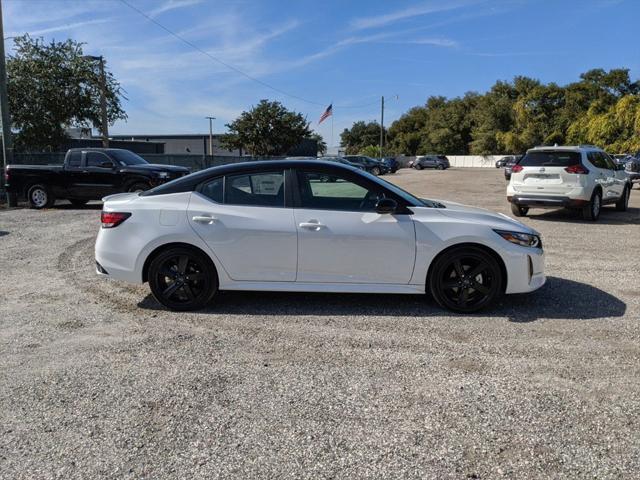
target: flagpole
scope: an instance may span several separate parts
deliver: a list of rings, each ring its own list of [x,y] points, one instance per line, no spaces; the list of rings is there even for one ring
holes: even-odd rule
[[[331,146],[333,149],[334,143],[334,116],[332,112],[331,119]]]

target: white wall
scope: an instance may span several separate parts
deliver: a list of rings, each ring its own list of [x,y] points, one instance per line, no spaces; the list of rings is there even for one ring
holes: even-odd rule
[[[485,168],[495,168],[495,162],[506,155],[489,155],[485,156],[475,155],[446,155],[449,160],[452,167],[462,167]],[[410,161],[414,160],[415,157],[404,156],[396,157],[396,158],[402,167],[406,167]]]

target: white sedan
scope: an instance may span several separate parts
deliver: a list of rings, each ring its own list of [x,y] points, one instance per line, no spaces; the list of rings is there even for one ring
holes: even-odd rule
[[[206,169],[142,193],[125,193],[105,197],[101,226],[95,249],[98,274],[133,283],[149,282],[152,293],[159,302],[172,310],[191,310],[203,308],[214,298],[218,290],[269,290],[273,291],[429,294],[443,307],[460,312],[473,312],[493,304],[502,294],[530,292],[544,285],[544,256],[538,232],[502,214],[453,203],[421,199],[371,174],[339,163],[308,160],[284,160],[241,163]]]

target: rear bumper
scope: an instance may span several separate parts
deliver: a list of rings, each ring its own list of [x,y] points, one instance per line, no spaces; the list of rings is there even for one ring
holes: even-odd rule
[[[589,200],[575,199],[564,196],[540,195],[517,194],[519,195],[508,196],[507,200],[512,203],[520,206],[557,208],[561,207],[574,208],[582,207],[588,204]]]

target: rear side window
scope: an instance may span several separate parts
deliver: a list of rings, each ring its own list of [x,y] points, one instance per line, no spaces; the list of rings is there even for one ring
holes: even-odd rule
[[[205,184],[202,188],[200,192],[214,202],[222,204],[223,202],[223,193],[224,177],[220,177],[209,182]]]
[[[235,175],[225,177],[224,200],[226,204],[256,206],[279,207],[284,207],[284,172],[261,173]]]
[[[587,156],[590,162],[597,168],[606,169],[608,168],[606,160],[603,154],[599,152],[588,152]]]
[[[517,163],[524,167],[566,167],[579,164],[581,159],[581,152],[552,151],[529,152]]]
[[[71,151],[69,155],[68,162],[68,166],[73,167],[80,167],[81,163],[81,158],[82,154],[81,151]]]

